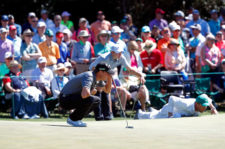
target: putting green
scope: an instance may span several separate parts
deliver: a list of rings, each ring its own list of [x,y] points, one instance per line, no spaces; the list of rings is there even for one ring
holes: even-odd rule
[[[221,114],[216,116],[208,116],[187,118],[173,119],[143,120],[129,120],[129,125],[134,126],[134,129],[125,128],[126,122],[122,120],[106,121],[97,122],[95,121],[87,121],[88,127],[86,128],[79,128],[71,127],[64,122],[52,122],[18,121],[0,121],[0,149],[23,149],[27,148],[38,149],[71,149],[69,148],[78,149],[139,149],[137,148],[146,149],[154,148],[153,149],[165,148],[170,149],[190,149],[211,148],[213,149],[218,148],[225,149],[225,114]]]

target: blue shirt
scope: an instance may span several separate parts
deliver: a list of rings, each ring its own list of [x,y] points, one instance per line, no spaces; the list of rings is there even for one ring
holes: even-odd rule
[[[112,45],[111,46],[114,44],[118,44],[123,50],[123,53],[128,51],[127,48],[126,44],[125,43],[125,42],[120,39],[116,42],[116,40],[115,42],[113,38],[110,39],[112,40],[108,43]]]
[[[69,59],[70,55],[70,54],[67,47],[65,43],[62,42],[59,46],[60,56],[59,60],[58,58],[58,63],[65,63],[68,57]]]
[[[197,24],[199,24],[201,27],[201,33],[204,37],[205,36],[209,33],[210,33],[210,28],[208,24],[205,20],[201,19],[199,19],[196,21],[192,20],[188,23],[187,23],[186,27],[190,29],[191,30],[190,26]],[[191,32],[192,36],[193,36],[192,30]]]
[[[44,34],[41,38],[40,35],[37,33],[33,36],[32,41],[32,42],[37,44],[37,45],[41,42],[45,41],[46,40],[46,36]]]
[[[22,39],[19,37],[17,35],[15,39],[14,39],[9,35],[6,37],[13,42],[14,55],[16,60],[19,60],[21,57],[21,52],[20,51],[22,43]]]
[[[111,51],[111,45],[108,43],[105,44],[107,45],[102,45],[101,43],[97,43],[94,47],[95,57],[96,55],[96,57],[102,54],[107,53]]]
[[[91,60],[91,46],[90,42],[87,41],[86,43],[83,43],[80,41],[76,43],[75,42],[74,46],[71,59],[75,61],[75,62],[82,63],[83,63],[84,58],[85,59],[89,59],[90,62]]]
[[[208,21],[208,24],[210,28],[212,34],[215,36],[218,31],[220,31],[220,23],[221,23],[219,19],[216,20],[218,21],[212,20]]]

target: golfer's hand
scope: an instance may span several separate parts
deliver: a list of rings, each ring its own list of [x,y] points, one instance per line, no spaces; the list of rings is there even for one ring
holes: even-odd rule
[[[94,89],[92,89],[91,94],[94,95],[98,92],[97,91],[94,87]]]
[[[211,109],[211,114],[216,114],[214,115],[218,114],[218,110],[217,112],[216,108],[212,108],[214,109]]]
[[[84,99],[90,96],[91,94],[90,93],[90,89],[86,87],[84,87],[82,88],[81,97]]]

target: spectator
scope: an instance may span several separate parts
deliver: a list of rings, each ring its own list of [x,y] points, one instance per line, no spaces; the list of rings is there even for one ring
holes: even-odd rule
[[[21,56],[20,47],[21,49],[22,40],[21,38],[17,36],[17,29],[15,25],[10,25],[9,28],[9,35],[6,37],[13,42],[14,55],[14,59],[18,61],[20,60]]]
[[[138,37],[138,39],[137,37],[135,41],[137,42],[138,46],[138,51],[140,54],[143,50],[143,45],[144,47],[143,40],[142,39]]]
[[[201,113],[205,111],[207,108],[207,106],[209,106],[211,110],[211,114],[218,114],[218,113],[215,107],[213,106],[212,101],[206,94],[202,94],[195,99],[191,98],[189,99],[185,99],[178,97],[174,96],[170,96],[169,101],[166,105],[165,105],[159,110],[152,110],[152,112],[142,112],[140,109],[139,112],[137,114],[137,118],[140,119],[149,119],[168,118],[177,118],[191,116],[197,116]]]
[[[57,63],[65,63],[67,60],[68,62],[68,60],[70,56],[70,54],[66,45],[64,42],[62,42],[64,36],[62,32],[57,32],[56,35],[56,43],[58,44],[60,53],[60,60],[59,58]]]
[[[126,19],[122,19],[120,23],[120,28],[125,31],[121,33],[121,39],[126,43],[128,43],[128,41],[133,40],[137,39],[136,38],[135,34],[131,31],[130,32],[129,28],[127,24],[127,20]]]
[[[22,44],[21,48],[22,62],[22,66],[23,64],[22,70],[23,76],[29,80],[31,80],[31,77],[30,79],[33,70],[37,67],[37,60],[42,54],[39,48],[36,44],[32,42],[33,33],[30,29],[26,29],[23,33],[23,37],[24,41]]]
[[[74,74],[74,70],[70,62],[66,62],[64,63],[65,69],[65,75],[70,81],[75,75]]]
[[[125,42],[120,39],[121,35],[121,33],[124,31],[118,26],[114,26],[113,28],[112,26],[111,34],[112,32],[112,37],[109,43],[112,45],[114,44],[118,44],[121,48],[122,50],[123,48],[123,52],[126,52],[127,51],[127,47],[125,43]]]
[[[32,72],[32,81],[34,85],[35,86],[39,89],[41,90],[43,98],[45,99],[49,97],[51,97],[52,94],[50,89],[51,85],[51,82],[54,77],[53,78],[53,74],[51,70],[47,68],[46,67],[47,61],[45,57],[39,57],[38,62],[38,68],[34,69]]]
[[[225,25],[222,25],[221,27],[221,31],[223,34],[223,40],[225,40]]]
[[[188,28],[184,28],[182,31],[181,35],[182,41],[183,39],[185,49],[186,51],[184,52],[187,52],[186,46],[187,48],[189,41],[189,40],[191,37],[190,29]]]
[[[159,26],[158,28],[155,24],[152,29],[151,35],[151,39],[152,37],[156,42],[157,44],[158,42],[162,37],[160,33],[160,31]]]
[[[156,45],[153,41],[147,40],[145,43],[144,47],[144,51],[141,52],[140,55],[143,65],[143,72],[147,74],[159,74],[160,72],[161,67],[162,69],[163,63],[163,58],[162,54],[160,50],[156,49]]]
[[[219,30],[216,34],[216,41],[215,45],[218,47],[221,52],[221,59],[225,58],[225,41],[223,39],[223,33],[220,31]]]
[[[204,37],[205,36],[210,33],[210,29],[208,23],[204,20],[200,18],[200,15],[198,10],[193,10],[193,14],[192,12],[193,16],[193,20],[191,20],[188,24],[187,22],[186,27],[190,28],[192,25],[199,24],[201,27],[201,33]],[[193,33],[192,34],[193,36]]]
[[[124,66],[123,68],[122,66],[120,74],[122,75],[120,78],[123,87],[124,87],[129,91],[132,93],[136,91],[137,93],[135,99],[139,99],[139,100],[141,104],[141,108],[144,112],[145,110],[145,103],[148,102],[149,102],[149,96],[148,91],[145,85],[144,84],[140,84],[140,79],[135,76],[126,76],[129,75],[129,72],[125,72],[127,71]],[[125,53],[125,56],[128,63],[132,68],[141,73],[142,73],[143,69],[143,66],[140,55],[139,54],[136,50],[138,49],[138,45],[137,45],[136,41],[130,41],[128,44],[128,52]],[[126,102],[126,101],[124,101],[123,107],[125,110]],[[134,88],[136,89],[131,89]]]
[[[55,26],[54,25],[54,24],[52,20],[48,18],[48,11],[44,9],[42,10],[41,11],[41,17],[39,21],[40,22],[44,22],[46,25],[47,29],[49,29]]]
[[[74,25],[72,21],[70,19],[69,21],[71,14],[69,12],[65,11],[61,14],[62,18],[61,24],[65,25],[67,28],[71,30],[71,32],[74,32]]]
[[[37,27],[37,31],[34,36],[32,40],[32,41],[38,45],[40,43],[46,40],[46,36],[44,34],[46,30],[46,24],[43,22],[38,22]]]
[[[54,26],[51,28],[49,28],[53,31],[53,35],[54,33],[53,41],[56,41],[56,37],[55,36],[58,31],[62,32],[64,29],[68,29],[67,28],[65,25],[61,24],[62,19],[60,15],[55,15],[54,18]]]
[[[141,30],[141,37],[144,43],[146,40],[150,40],[154,42],[155,42],[155,38],[154,40],[151,36],[151,31],[149,27],[147,26],[143,26]]]
[[[186,57],[185,59],[184,52],[179,48],[177,47],[179,47],[179,43],[176,39],[172,38],[171,38],[169,43],[168,46],[169,50],[166,51],[165,58],[165,68],[170,71],[176,71],[182,75],[183,79],[184,80],[188,80],[188,77],[185,71],[186,61]]]
[[[184,12],[180,10],[178,10],[178,11],[174,13],[175,19],[176,24],[177,22],[177,26],[178,24],[181,28],[182,30],[184,28],[186,24],[185,23],[184,16],[185,18]]]
[[[74,31],[72,38],[73,39],[77,41],[79,41],[79,39],[77,38],[80,32],[80,31],[85,30],[91,35],[89,36],[88,40],[93,46],[94,44],[94,40],[95,38],[93,32],[87,27],[88,23],[87,19],[85,18],[80,18],[79,21],[79,29],[76,31]]]
[[[11,42],[8,38],[7,40],[8,30],[4,28],[1,28],[0,31],[0,37],[1,35],[0,42],[0,65],[5,62],[4,60],[4,56],[6,52],[9,52],[14,53],[13,45],[12,40]]]
[[[111,45],[109,43],[110,34],[109,31],[103,30],[101,30],[97,37],[97,38],[99,42],[100,43],[97,43],[94,47],[95,55],[96,57],[102,54],[107,53],[111,51]]]
[[[165,54],[167,50],[168,52],[168,45],[170,41],[171,35],[170,31],[168,27],[165,28],[161,31],[162,37],[158,42],[157,48],[161,51],[163,58],[163,67],[165,67]]]
[[[138,31],[137,27],[133,24],[133,20],[131,14],[125,14],[124,19],[126,19],[126,22],[128,26],[130,33],[131,31],[133,35],[134,34],[136,36],[138,36]]]
[[[45,117],[48,117],[48,115],[43,99],[40,95],[40,91],[35,88],[30,88],[29,90],[29,84],[26,79],[23,78],[20,74],[21,74],[20,70],[22,66],[16,61],[12,60],[10,63],[9,67],[10,71],[7,75],[6,73],[4,80],[3,78],[4,89],[6,93],[5,99],[11,99],[14,104],[14,108],[11,112],[11,115],[16,119],[20,118],[27,119],[31,118],[32,119],[41,118],[37,115],[41,114]]]
[[[7,15],[2,15],[1,18],[1,27],[0,28],[6,28],[8,31],[9,28],[9,24],[8,26],[9,20],[9,19]]]
[[[47,67],[51,70],[53,70],[56,65],[58,60],[60,57],[60,53],[59,48],[57,44],[58,43],[56,43],[52,41],[54,33],[49,29],[47,29],[45,33],[46,37],[46,41],[39,43],[39,47],[42,53],[42,56],[46,58],[47,60]]]
[[[26,23],[22,25],[22,32],[23,34],[24,30],[29,29],[34,32],[31,26],[32,24],[33,19],[37,16],[36,15],[34,12],[30,12],[28,13],[27,22]]]
[[[201,49],[201,67],[201,72],[218,72],[218,66],[220,65],[221,57],[221,53],[219,49],[215,45],[215,37],[211,34],[210,34],[206,36],[206,40]],[[211,75],[210,77],[212,77]]]
[[[64,65],[65,64],[59,63],[58,63],[56,68],[54,72],[56,73],[56,75],[52,81],[51,82],[51,88],[53,95],[54,98],[58,98],[58,97],[60,93],[60,92],[65,85],[68,81],[68,78],[64,76],[65,72],[65,68],[66,69]]]
[[[18,35],[20,37],[22,32],[22,28],[20,24],[16,24],[15,21],[15,20],[14,16],[10,14],[9,16],[8,14],[9,22],[9,23],[7,24],[16,26],[17,33],[17,37]]]
[[[107,31],[111,30],[111,23],[109,21],[105,20],[105,16],[103,12],[104,11],[98,11],[97,14],[97,21],[93,22],[91,25],[91,30],[93,33],[95,38],[94,39],[95,42],[97,42],[97,36],[101,30],[109,30]]]
[[[35,33],[37,33],[37,27],[38,21],[38,17],[34,17],[33,19],[32,17],[31,26],[31,30]]]
[[[218,11],[214,9],[212,11],[211,9],[210,15],[211,13],[211,18],[209,22],[208,20],[208,24],[210,28],[211,33],[215,36],[218,31],[220,31],[220,23],[221,23],[218,17]]]
[[[4,77],[5,75],[9,73],[9,69],[10,63],[13,59],[13,56],[11,52],[6,52],[4,57],[5,59],[5,63],[1,65],[0,66],[0,77]],[[2,79],[0,79],[1,84],[2,86]]]
[[[63,41],[67,46],[67,48],[71,59],[71,57],[73,48],[76,42],[76,41],[71,38],[72,36],[72,32],[68,29],[64,29],[63,31],[64,39],[63,37],[64,41]]]
[[[88,70],[89,66],[90,62],[91,64],[91,59],[94,55],[94,50],[92,46],[88,41],[88,37],[90,36],[86,30],[85,30],[80,31],[78,38],[81,40],[79,42],[75,43],[71,58],[73,64],[76,65],[76,73],[79,74],[83,72]]]
[[[182,52],[186,52],[185,49],[183,41],[181,37],[181,27],[178,25],[176,24],[172,26],[171,31],[172,29],[172,34],[173,36],[172,37],[177,40],[178,40],[180,46],[178,47],[182,50],[184,51]]]
[[[163,15],[165,14],[165,10],[164,12],[161,8],[157,8],[155,11],[155,19],[149,22],[149,26],[151,29],[152,30],[154,25],[158,26],[160,30],[165,29],[163,28],[168,27],[168,25],[167,21],[163,19]]]

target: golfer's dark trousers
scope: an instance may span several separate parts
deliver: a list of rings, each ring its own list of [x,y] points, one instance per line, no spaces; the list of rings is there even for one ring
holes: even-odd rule
[[[88,97],[83,99],[81,96],[81,93],[77,93],[77,94],[66,95],[60,94],[59,99],[60,106],[64,109],[69,110],[75,109],[74,110],[70,115],[69,114],[70,119],[74,121],[81,120],[92,108],[93,107],[98,106],[100,103],[100,98],[96,96],[92,96],[92,95]]]
[[[103,92],[97,92],[96,95],[97,96],[101,99],[101,104],[100,104],[96,107],[94,109],[95,117],[96,121],[98,119],[104,118],[105,119],[110,116],[110,111],[109,98],[109,94],[106,93],[102,91]]]

